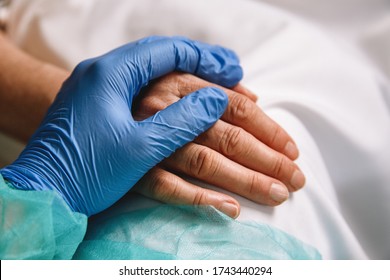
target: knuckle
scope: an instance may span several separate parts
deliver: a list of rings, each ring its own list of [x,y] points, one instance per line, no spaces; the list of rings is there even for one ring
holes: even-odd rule
[[[250,198],[254,199],[259,196],[259,193],[261,193],[261,185],[262,187],[261,181],[257,175],[256,173],[251,173],[253,174],[249,175],[249,187],[248,191],[249,195]]]
[[[250,119],[251,117],[251,108],[250,100],[244,96],[238,94],[234,94],[230,99],[230,107],[229,105],[231,118],[235,119],[239,121],[246,121]]]
[[[194,91],[204,87],[208,84],[201,80],[195,76],[192,75],[187,73],[181,73],[176,76],[176,80],[175,82],[177,87],[177,91],[183,96],[188,94]]]
[[[162,100],[155,96],[147,96],[138,102],[134,102],[132,110],[133,115],[136,120],[141,120],[145,119],[166,108],[167,104]]]
[[[283,131],[281,127],[277,125],[276,125],[274,129],[272,131],[270,135],[270,140],[269,145],[274,146],[275,146],[280,139],[282,139],[281,136],[283,136]]]
[[[177,92],[183,95],[188,94],[190,91],[191,93],[191,86],[190,88],[191,82],[188,80],[190,79],[188,74],[183,73],[179,73],[181,74],[176,75],[173,82],[174,82],[176,92]]]
[[[206,147],[197,147],[195,151],[189,159],[187,163],[187,167],[190,172],[195,176],[199,178],[204,178],[208,176],[212,176],[216,171],[218,167],[213,155],[210,150]]]
[[[146,97],[140,101],[139,110],[142,110],[152,115],[161,110],[165,109],[168,105],[162,100],[157,96],[153,95]]]
[[[271,171],[273,175],[273,176],[277,177],[281,177],[283,174],[284,168],[286,165],[287,164],[286,159],[284,156],[279,155],[274,158]]]
[[[207,195],[205,190],[199,189],[201,190],[197,191],[191,203],[193,204],[191,205],[201,205],[205,204],[206,199]]]
[[[169,91],[171,94],[178,95],[180,87],[181,81],[180,83],[181,78],[181,74],[177,72],[172,72],[158,79],[153,85],[153,90],[156,91],[160,91],[165,92]]]
[[[158,79],[160,80],[157,81],[161,82],[166,83],[174,83],[178,82],[179,78],[180,80],[181,73],[177,72],[172,72]]]
[[[178,196],[178,182],[177,178],[174,177],[176,176],[170,176],[170,174],[169,173],[161,172],[153,172],[150,178],[149,191],[152,197],[160,200],[165,202],[169,202],[173,200],[174,198]]]
[[[244,142],[246,138],[244,136],[244,130],[241,128],[234,126],[230,126],[230,127],[226,129],[221,137],[220,143],[220,147],[219,147],[223,154],[230,156],[237,155],[240,151],[242,146],[246,146]]]

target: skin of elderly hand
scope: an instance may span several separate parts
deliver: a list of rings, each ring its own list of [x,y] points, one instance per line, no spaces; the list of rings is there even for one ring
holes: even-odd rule
[[[221,119],[215,125],[195,139],[195,141],[184,146],[160,164],[149,171],[137,184],[134,190],[146,196],[166,203],[191,205],[211,205],[228,215],[234,218],[238,217],[240,210],[239,203],[231,196],[197,186],[175,174],[179,173],[192,177],[235,193],[258,203],[273,206],[279,205],[289,198],[289,192],[293,192],[303,187],[305,182],[305,177],[297,165],[293,162],[298,156],[299,152],[292,138],[275,122],[271,119],[255,104],[256,96],[242,86],[238,85],[232,89],[224,89],[229,99],[229,104]],[[190,93],[203,87],[212,86],[220,87],[189,74],[181,73],[172,73],[156,81],[148,86],[133,110],[134,117],[138,120],[142,120],[165,108]]]

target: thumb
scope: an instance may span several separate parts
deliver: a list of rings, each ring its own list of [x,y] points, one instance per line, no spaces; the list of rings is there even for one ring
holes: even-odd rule
[[[165,158],[169,156],[177,149],[191,141],[200,134],[212,126],[223,114],[228,104],[228,98],[224,91],[220,89],[211,87],[205,87],[188,95],[147,119],[139,123],[138,132],[143,135],[144,142],[143,146],[147,145],[150,149],[142,149],[149,155],[143,155],[142,160],[150,159],[149,168],[154,166]]]

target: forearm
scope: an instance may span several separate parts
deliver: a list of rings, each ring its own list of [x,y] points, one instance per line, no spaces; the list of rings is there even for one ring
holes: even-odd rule
[[[0,32],[0,131],[26,142],[35,130],[36,130],[64,80],[68,77],[69,73],[66,71],[53,65],[42,62],[25,53],[9,42],[2,32]]]

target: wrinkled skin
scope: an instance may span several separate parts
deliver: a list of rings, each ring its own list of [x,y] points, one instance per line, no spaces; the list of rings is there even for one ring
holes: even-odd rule
[[[196,186],[176,174],[181,173],[238,194],[258,203],[273,206],[279,205],[288,198],[289,192],[293,192],[303,187],[306,179],[298,167],[293,161],[298,157],[298,150],[293,140],[277,123],[272,120],[255,104],[256,96],[243,87],[239,85],[231,89],[224,89],[229,98],[229,105],[223,116],[215,125],[195,139],[195,141],[186,145],[148,172],[135,186],[136,191],[148,197],[168,203],[178,204],[211,205],[232,217],[237,217],[239,213],[239,203],[233,198],[225,194]],[[195,90],[209,86],[217,86],[190,74],[174,73],[166,76],[149,85],[133,110],[134,117],[138,120],[147,118]],[[276,189],[275,185],[279,186],[280,190]]]

